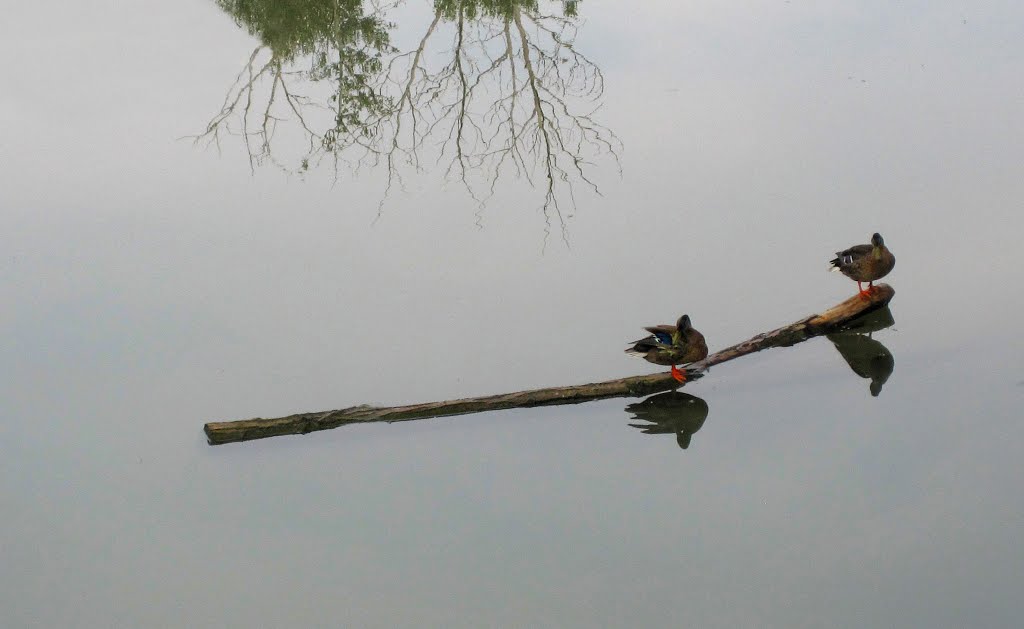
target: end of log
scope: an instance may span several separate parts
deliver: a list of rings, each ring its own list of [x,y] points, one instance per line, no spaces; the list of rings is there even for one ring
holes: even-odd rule
[[[859,317],[884,307],[888,305],[895,295],[894,289],[888,284],[877,284],[869,295],[865,296],[858,294],[809,319],[806,323],[808,329],[815,334],[827,333],[849,322],[851,318]]]
[[[246,420],[219,422],[209,422],[204,425],[204,430],[209,445],[220,445],[228,443],[253,440],[276,436],[306,432],[301,426],[297,427],[295,425],[288,431],[281,431],[279,420],[259,418],[254,418]]]

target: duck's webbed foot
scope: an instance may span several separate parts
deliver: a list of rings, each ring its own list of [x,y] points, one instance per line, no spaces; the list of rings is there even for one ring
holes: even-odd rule
[[[672,365],[671,370],[671,374],[673,378],[677,381],[681,383],[686,383],[686,374],[678,369],[675,365]]]

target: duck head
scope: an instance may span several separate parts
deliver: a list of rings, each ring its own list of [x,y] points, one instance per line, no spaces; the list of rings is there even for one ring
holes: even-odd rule
[[[880,259],[882,255],[882,249],[884,246],[884,241],[881,235],[877,232],[872,235],[871,241],[873,258]]]
[[[680,333],[684,332],[692,327],[689,316],[685,314],[678,319],[677,324],[677,329]]]

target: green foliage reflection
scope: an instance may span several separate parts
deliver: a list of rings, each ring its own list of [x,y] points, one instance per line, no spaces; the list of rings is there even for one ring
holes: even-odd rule
[[[421,170],[425,163],[447,160],[446,177],[459,181],[481,208],[504,172],[523,177],[544,189],[543,212],[566,228],[559,201],[563,192],[571,196],[574,181],[596,188],[585,170],[591,166],[587,153],[608,154],[616,161],[620,144],[614,134],[592,117],[603,94],[603,77],[597,66],[575,48],[577,3],[530,0],[435,0],[431,22],[423,26],[418,46],[404,51],[392,46],[386,13],[401,4],[344,0],[217,0],[220,7],[260,42],[229,90],[221,109],[198,139],[220,145],[222,132],[242,136],[253,168],[268,162],[288,171],[302,171],[330,158],[337,175],[339,166],[381,165],[387,168],[386,198],[393,185],[401,185],[403,169]],[[302,154],[285,157],[281,134],[304,138]]]

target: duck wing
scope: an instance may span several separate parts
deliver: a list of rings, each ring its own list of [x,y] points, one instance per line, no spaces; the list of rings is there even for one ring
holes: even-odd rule
[[[636,353],[643,354],[652,349],[664,349],[671,345],[671,339],[663,343],[658,337],[651,335],[635,341],[631,342],[631,347],[626,350],[627,353]]]
[[[673,336],[677,331],[676,326],[664,324],[662,325],[645,327],[644,329],[650,333],[660,344],[671,345]]]
[[[838,269],[848,268],[857,264],[871,253],[873,247],[869,244],[857,245],[836,253],[836,257],[829,262],[831,266]]]

